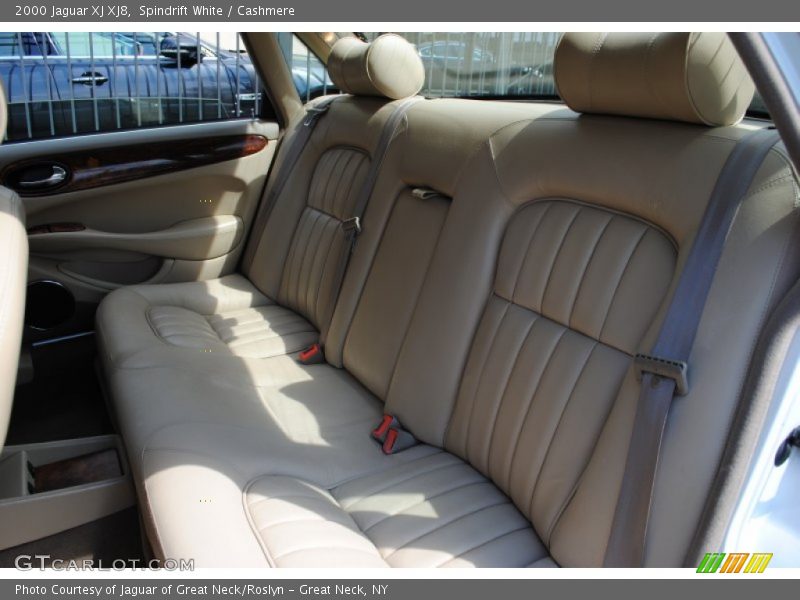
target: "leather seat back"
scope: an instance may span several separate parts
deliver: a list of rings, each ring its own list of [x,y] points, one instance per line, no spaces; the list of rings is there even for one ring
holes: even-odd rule
[[[419,409],[442,429],[453,401],[474,325],[479,317],[483,295],[473,293],[477,275],[490,284],[493,258],[486,250],[494,245],[507,214],[504,206],[489,202],[471,178],[465,182],[465,167],[493,132],[507,125],[507,112],[487,113],[485,107],[462,99],[419,102],[408,111],[406,124],[398,134],[382,164],[381,171],[364,220],[364,234],[359,238],[327,339],[326,358],[330,364],[344,367],[377,397],[389,403],[390,410],[398,409],[400,418]],[[521,107],[519,115],[545,114],[562,109],[555,107]],[[420,439],[442,444],[442,435],[427,437],[428,428],[419,427]],[[475,217],[483,213],[496,225]],[[440,419],[433,419],[431,413],[441,411]]]
[[[633,117],[677,118],[683,114],[691,124],[588,114],[556,115],[510,126],[489,140],[503,197],[515,207],[504,235],[492,289],[474,340],[446,435],[445,448],[468,461],[507,493],[530,522],[555,560],[563,566],[601,566],[623,471],[639,387],[633,367],[633,354],[648,350],[721,168],[744,128],[710,129],[695,124],[739,122],[753,85],[744,80],[732,94],[706,105],[702,116],[662,109],[663,97],[640,96]],[[659,547],[660,556],[650,557],[648,564],[680,564],[704,505],[761,321],[798,273],[797,261],[785,261],[786,243],[797,232],[790,166],[778,148],[765,161],[738,218],[719,269],[690,365],[693,386],[671,417],[649,541]],[[608,36],[602,40],[616,51],[606,53],[567,34],[557,55],[575,66],[591,59],[591,53],[623,72],[648,45],[666,42],[678,55],[668,60],[691,63],[691,47],[668,40]],[[628,99],[600,89],[626,79],[623,73],[614,81],[591,83],[593,104],[585,105],[585,88],[562,84],[561,93],[569,105],[605,113],[626,114]],[[692,473],[696,486],[676,485],[686,459],[703,463]],[[711,61],[703,64],[709,80],[738,69]],[[726,37],[713,34],[694,43],[725,49]],[[679,77],[670,93],[675,98],[692,92]],[[749,282],[747,302],[737,301],[741,276]],[[573,74],[556,64],[558,81],[569,81]],[[576,46],[584,48],[580,57],[570,55]],[[678,488],[684,491],[679,503],[673,495]],[[731,97],[739,113],[730,115]]]
[[[352,38],[341,39],[335,46],[329,60],[329,68],[335,81],[345,95],[335,100],[317,126],[293,168],[290,177],[270,213],[264,229],[252,238],[250,252],[253,258],[243,265],[243,272],[264,294],[305,317],[325,336],[338,294],[337,276],[342,254],[347,251],[341,223],[355,215],[357,201],[376,151],[383,127],[396,106],[395,100],[414,95],[422,85],[424,75],[419,57],[412,46],[397,36],[382,36],[369,45]],[[305,116],[301,115],[291,126],[282,144],[284,148],[290,146],[297,131],[302,129]],[[272,170],[278,172],[285,153],[281,154]],[[360,60],[359,49],[372,60]],[[420,63],[417,70],[407,69],[416,63]]]

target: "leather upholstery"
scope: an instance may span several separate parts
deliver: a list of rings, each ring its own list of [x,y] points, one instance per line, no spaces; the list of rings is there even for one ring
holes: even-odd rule
[[[709,125],[733,125],[741,120],[753,97],[754,85],[728,36],[723,33],[693,33],[679,32],[645,33],[621,33],[566,33],[560,41],[556,53],[554,74],[560,96],[575,111],[589,113],[612,114],[684,121]]]
[[[397,34],[383,34],[368,44],[353,37],[342,38],[335,43],[331,50],[327,65],[329,74],[334,84],[344,93],[359,95],[381,96],[391,99],[400,99],[417,94],[424,83],[425,74],[423,64],[414,46]]]
[[[308,204],[301,214],[283,271],[281,283],[277,298],[282,304],[306,316],[318,327],[329,321],[335,300],[340,254],[347,251],[341,229],[342,222],[353,216],[354,208],[370,163],[369,157],[363,152],[352,148],[336,147],[323,153],[313,173],[309,189]]]
[[[312,564],[323,567],[425,567],[526,566],[547,554],[527,522],[499,490],[468,465],[448,453],[438,452],[385,471],[350,481],[330,491],[302,480],[280,475],[269,475],[251,482],[245,493],[246,511],[269,564],[276,567],[294,567]]]
[[[4,444],[13,401],[21,344],[25,306],[28,254],[28,246],[24,208],[20,199],[16,193],[4,187],[0,187],[0,449]],[[4,92],[0,86],[0,139],[4,138],[7,121],[7,108]]]
[[[546,545],[562,511],[577,484],[642,339],[670,285],[675,263],[675,249],[665,235],[647,224],[625,216],[568,201],[544,200],[526,204],[512,219],[501,249],[495,286],[474,341],[447,436],[446,448],[467,460],[509,494],[517,506],[531,521]]]
[[[163,293],[164,286],[138,286],[110,294],[97,314],[103,360],[116,362],[136,355],[140,358],[165,356],[191,364],[198,351],[230,353],[259,359],[299,351],[326,336],[338,292],[338,274],[346,246],[342,222],[351,218],[383,126],[396,105],[385,98],[338,97],[315,130],[284,189],[281,201],[273,208],[264,230],[251,238],[252,258],[243,267],[245,278],[225,277],[217,281],[169,285],[166,298]],[[134,333],[127,333],[128,326],[114,317],[124,312],[137,322]],[[370,68],[393,69],[396,64],[382,59]],[[303,126],[302,120],[294,124],[284,144],[290,145],[294,131]],[[196,307],[198,295],[208,295],[200,310]],[[168,352],[164,347],[165,342],[174,348]]]
[[[345,512],[351,516],[361,532],[375,545],[388,565],[394,567],[523,567],[548,554],[527,521],[513,506],[505,495],[470,466],[450,454],[439,452],[378,473],[350,481],[332,490],[332,494]]]
[[[15,192],[0,186],[0,289],[2,293],[0,297],[0,449],[5,439],[13,401],[21,344],[25,305],[28,254],[27,235],[25,228],[25,218],[21,201]]]
[[[473,469],[453,456],[438,452],[380,473],[353,480],[329,492],[315,485],[285,476],[266,476],[251,483],[246,492],[246,508],[270,566],[291,567],[313,564],[323,567],[522,567],[546,556],[546,552],[525,520],[501,492]]]
[[[261,246],[245,277],[197,285],[190,294],[145,290],[146,297],[208,315],[190,327],[184,315],[169,338],[227,345],[218,352],[193,352],[190,360],[164,345],[146,353],[128,347],[146,327],[128,306],[142,290],[118,292],[100,308],[100,343],[125,360],[106,361],[109,387],[147,517],[148,534],[164,556],[194,558],[199,566],[602,566],[638,395],[632,355],[649,349],[719,173],[736,142],[757,124],[711,129],[684,122],[576,113],[552,104],[436,100],[414,104],[385,157],[326,337],[326,364],[304,366],[285,355],[266,357],[236,353],[214,315],[248,315],[230,327],[249,346],[250,324],[281,288],[297,222],[327,228],[321,213],[337,219],[338,207],[289,191],[256,238]],[[691,360],[691,390],[672,411],[658,474],[646,561],[647,566],[681,566],[718,467],[751,353],[766,316],[800,274],[797,180],[780,146],[767,156],[738,214],[715,278]],[[325,118],[324,144],[311,144],[300,163],[310,185],[321,161],[356,160],[358,155],[339,150],[349,138],[373,139],[375,112],[366,109],[371,99],[348,99]],[[394,415],[422,443],[388,457],[368,435],[384,411]],[[312,252],[296,263],[313,270]],[[314,287],[295,298],[316,300]],[[629,68],[629,54],[622,52],[619,68]],[[331,180],[319,166],[318,181]],[[296,278],[298,288],[314,278]],[[438,192],[420,198],[419,189]]]
[[[230,275],[217,280],[176,284],[130,286],[112,292],[101,305],[97,315],[98,333],[103,351],[101,355],[109,367],[121,364],[139,354],[146,356],[155,350],[171,348],[186,350],[188,360],[195,360],[198,353],[216,353],[263,358],[298,351],[316,340],[318,335],[314,327],[297,314],[273,303],[241,275]],[[127,315],[124,324],[117,319],[120,313]],[[115,334],[123,327],[126,335]]]

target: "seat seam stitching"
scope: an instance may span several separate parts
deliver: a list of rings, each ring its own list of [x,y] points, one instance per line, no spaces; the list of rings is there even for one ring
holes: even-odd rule
[[[532,318],[526,332],[517,349],[512,367],[509,372],[494,411],[492,425],[489,435],[489,441],[487,445],[487,451],[485,463],[487,467],[487,471],[491,469],[491,464],[490,459],[494,444],[497,422],[512,378],[519,364],[522,353],[528,342],[535,323],[539,320],[540,316],[536,313],[532,312]]]
[[[619,400],[621,390],[630,366],[625,371],[616,387],[616,391],[603,419],[597,435],[592,445],[592,449],[575,482],[571,490],[554,516],[552,523],[547,534],[549,541],[553,536],[563,514],[567,509],[578,490],[585,476],[586,471],[595,453],[598,444],[606,427],[613,411]]]
[[[540,388],[541,384],[549,369],[553,358],[567,332],[567,328],[562,327],[558,338],[548,356],[543,369],[529,400],[523,417],[519,422],[519,426],[514,438],[514,448],[511,454],[511,458],[508,469],[508,477],[511,478],[514,470],[514,465],[519,447],[520,440],[522,436],[522,431],[532,409]]]
[[[487,480],[475,470],[476,474],[481,477],[481,481],[472,481],[437,493],[412,504],[404,507],[398,511],[385,515],[378,521],[366,528],[361,530],[365,535],[373,529],[388,520],[403,514],[419,506],[441,497],[466,488],[481,485],[494,485]]]
[[[398,552],[419,541],[422,539],[456,523],[463,520],[485,511],[502,506],[512,506],[507,497],[506,498],[500,502],[488,505],[464,514],[443,523],[436,523],[434,528],[427,531],[405,542],[400,546],[388,554],[383,556],[386,560]]]
[[[557,249],[550,264],[547,278],[543,287],[537,312],[544,315],[543,305],[551,279],[560,255],[567,238],[571,230],[581,211],[580,209],[576,208],[574,213],[562,236]]]
[[[529,258],[532,245],[535,237],[554,203],[544,201],[545,206],[536,225],[531,232],[521,261],[514,278],[514,284],[511,295],[510,302],[516,303],[516,292],[526,263]],[[529,206],[536,206],[532,202]]]
[[[605,312],[604,318],[596,339],[602,341],[603,335],[608,318],[614,306],[615,300],[624,279],[627,273],[631,263],[642,242],[649,231],[648,227],[644,227],[643,230],[628,256],[625,265],[620,274]]]
[[[308,310],[301,301],[301,289],[307,286],[307,281],[303,281],[303,273],[310,255],[311,241],[315,239],[319,224],[323,218],[322,214],[318,213],[315,217],[313,222],[310,227],[308,234],[305,238],[299,262],[297,266],[293,297],[294,304],[298,307],[298,312]]]
[[[570,392],[560,412],[558,420],[551,436],[549,436],[548,444],[539,469],[531,489],[531,496],[528,505],[528,513],[532,515],[534,501],[539,480],[542,472],[546,467],[550,452],[554,441],[558,435],[564,417],[574,396],[577,387],[599,343],[595,341],[587,355],[571,387]],[[547,540],[542,540],[544,543],[549,544],[549,535]],[[552,527],[552,522],[548,529],[548,535]]]
[[[339,224],[333,232],[329,242],[328,247],[316,285],[317,292],[315,301],[314,302],[314,313],[318,322],[320,322],[320,328],[322,327],[321,318],[319,315],[321,309],[319,305],[320,304],[323,281],[327,272],[329,263],[332,253],[332,248],[337,238],[336,231],[340,230],[342,221],[339,221]],[[342,282],[336,282],[341,286],[343,279]],[[336,289],[331,293],[336,294]],[[342,248],[342,252],[347,249]],[[343,256],[340,260],[344,260]]]
[[[247,505],[247,496],[249,489],[249,485],[246,485],[244,490],[242,490],[241,498],[243,511],[249,527],[257,542],[268,565],[273,568],[277,567],[277,564],[273,557],[271,552],[256,525]]]
[[[278,555],[276,555],[276,560],[285,559],[285,558],[294,554],[316,550],[329,550],[354,552],[372,555],[368,550],[364,549],[341,546],[321,545],[319,546],[311,546],[303,547],[291,550]],[[382,558],[376,547],[376,554],[375,558],[381,559]],[[371,543],[369,539],[364,540]]]
[[[335,214],[336,206],[336,196],[339,191],[347,169],[356,155],[355,153],[347,153],[345,164],[339,168],[339,165],[345,153],[341,152],[332,171],[336,171],[336,184],[333,183],[333,173],[329,176],[325,185],[324,195],[325,199],[324,205],[330,208],[331,213]]]
[[[325,230],[331,222],[329,221],[322,224],[322,231],[317,237],[313,258],[309,270],[305,287],[304,304],[306,307],[306,312],[309,313],[312,320],[317,321],[317,312],[320,294],[320,289],[321,281],[324,276],[324,269],[330,257],[330,243],[324,259],[322,267],[319,277],[316,278],[316,285],[312,284],[314,267],[320,264],[319,257],[323,247],[322,238],[325,234]],[[340,226],[335,224],[333,229],[334,233]],[[337,219],[336,223],[341,223]],[[331,235],[332,240],[335,236]],[[316,292],[313,291],[316,286]]]
[[[588,271],[594,260],[599,246],[607,231],[611,223],[614,219],[614,215],[608,215],[608,218],[601,231],[594,243],[590,256],[585,265],[581,274],[577,290],[571,304],[569,314],[567,321],[567,326],[572,330],[572,319],[574,314],[574,310],[580,296]]]
[[[298,247],[299,243],[298,238],[306,224],[311,217],[314,210],[308,203],[308,198],[306,204],[303,208],[294,226],[287,254],[284,260],[281,276],[281,280],[277,296],[279,300],[283,296],[281,304],[287,305],[291,300],[290,290],[291,284],[292,267],[295,262],[295,257],[298,251]]]
[[[477,545],[467,549],[449,558],[444,561],[433,566],[433,568],[440,568],[469,553],[493,543],[505,537],[512,535],[521,531],[532,530],[530,525],[519,527],[496,536]]]
[[[472,400],[469,406],[469,412],[465,435],[465,452],[467,460],[469,463],[470,451],[470,442],[473,418],[478,400],[478,394],[486,372],[487,364],[492,357],[499,333],[507,316],[509,309],[512,303],[507,301],[503,309],[503,313],[496,326],[484,360],[482,361],[480,373],[476,382],[472,396]]]
[[[264,525],[256,525],[260,533],[265,533],[272,529],[289,525],[308,523],[331,523],[337,525],[343,525],[337,521],[318,514],[316,518],[307,517],[305,518],[290,518],[279,521],[270,522]]]
[[[436,467],[419,473],[415,473],[410,476],[393,482],[386,486],[370,490],[365,496],[347,504],[341,503],[338,498],[334,495],[333,496],[345,511],[350,512],[352,508],[367,498],[383,493],[392,488],[407,482],[411,481],[416,478],[426,476],[437,471],[441,470],[465,463],[461,462],[453,462],[449,464],[440,465]],[[458,458],[451,454],[443,452],[439,453]],[[357,481],[360,479],[350,480]],[[427,456],[423,458],[429,458]],[[406,464],[412,464],[413,462]]]

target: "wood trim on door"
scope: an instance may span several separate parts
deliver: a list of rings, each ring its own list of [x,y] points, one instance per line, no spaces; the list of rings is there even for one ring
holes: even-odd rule
[[[246,134],[196,138],[188,140],[162,141],[155,143],[143,143],[92,150],[59,153],[49,156],[23,160],[10,164],[0,172],[0,180],[5,186],[15,190],[21,196],[49,196],[117,184],[245,157],[261,151],[268,145],[268,139],[262,135]],[[68,172],[64,182],[50,188],[26,189],[20,186],[20,181],[30,169],[57,165]]]

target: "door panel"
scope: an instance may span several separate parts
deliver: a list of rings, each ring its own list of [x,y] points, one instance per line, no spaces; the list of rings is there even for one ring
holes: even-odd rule
[[[0,147],[0,182],[17,189],[25,202],[30,248],[29,281],[50,280],[63,284],[77,300],[75,317],[48,331],[27,330],[29,342],[93,329],[93,310],[107,292],[120,286],[143,282],[158,283],[211,279],[234,271],[274,153],[279,129],[277,123],[251,120],[235,120],[107,133],[11,144]],[[21,183],[45,180],[55,172],[55,165],[64,170],[65,177],[52,186],[24,187]]]
[[[261,151],[269,142],[263,135],[242,134],[238,135],[222,135],[192,139],[160,140],[156,145],[151,142],[123,145],[108,148],[48,153],[46,157],[18,160],[0,169],[0,181],[22,196],[40,196],[105,186],[201,166],[245,157]]]
[[[204,217],[182,221],[162,230],[136,233],[113,233],[87,228],[66,232],[52,231],[29,234],[29,247],[32,254],[66,259],[74,251],[100,250],[122,250],[156,257],[200,261],[216,258],[229,254],[236,248],[242,237],[243,229],[241,217],[232,215]]]

